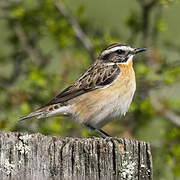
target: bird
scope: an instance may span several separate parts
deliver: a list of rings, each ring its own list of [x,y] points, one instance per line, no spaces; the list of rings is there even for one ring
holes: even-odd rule
[[[84,127],[88,128],[88,130],[98,133],[102,138],[111,137],[111,136],[101,129],[104,125],[111,121],[115,118],[126,114],[129,108],[133,98],[136,88],[136,84],[135,73],[133,67],[133,57],[138,54],[146,50],[146,48],[133,48],[129,45],[118,43],[114,43],[109,45],[104,48],[91,66],[71,85],[64,90],[54,98],[44,105],[33,112],[25,116],[20,117],[20,120],[23,120],[31,118],[37,118],[37,119],[50,117],[57,116],[71,116],[75,121],[79,123]]]

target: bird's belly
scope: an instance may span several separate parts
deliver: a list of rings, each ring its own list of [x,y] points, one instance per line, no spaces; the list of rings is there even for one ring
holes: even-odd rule
[[[121,93],[112,94],[112,97],[103,101],[98,102],[97,105],[97,106],[102,108],[97,108],[97,109],[96,113],[92,114],[91,118],[88,121],[88,123],[94,127],[99,128],[103,127],[106,124],[110,121],[117,117],[122,116],[120,115],[125,115],[128,110],[130,105],[132,101],[133,96],[135,91],[135,88],[122,95]]]

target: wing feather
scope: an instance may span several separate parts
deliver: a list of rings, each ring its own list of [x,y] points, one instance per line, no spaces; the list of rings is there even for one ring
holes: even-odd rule
[[[58,103],[66,104],[68,100],[69,100],[93,90],[101,88],[103,88],[109,85],[117,78],[120,73],[120,69],[117,64],[111,65],[106,63],[102,64],[103,63],[96,62],[83,74],[80,77],[76,82],[69,87],[67,88],[58,95],[47,104],[42,107]]]

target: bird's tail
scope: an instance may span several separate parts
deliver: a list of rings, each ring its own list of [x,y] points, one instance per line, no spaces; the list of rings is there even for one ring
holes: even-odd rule
[[[40,108],[33,112],[25,116],[20,117],[19,119],[20,121],[25,120],[30,118],[34,118],[33,117],[38,119],[43,118],[55,116],[66,115],[70,114],[69,113],[69,106],[63,106],[59,104],[52,104],[54,105],[50,105]]]
[[[46,117],[46,111],[45,111],[42,109],[43,110],[39,109],[41,110],[37,110],[35,111],[30,113],[30,114],[23,116],[19,117],[19,119],[20,121],[35,117],[36,118],[38,119]]]

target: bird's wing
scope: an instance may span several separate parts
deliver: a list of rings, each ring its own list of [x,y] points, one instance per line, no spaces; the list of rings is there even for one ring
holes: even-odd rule
[[[42,107],[49,105],[55,104],[58,103],[62,103],[66,104],[67,101],[81,95],[86,93],[90,91],[92,91],[96,89],[103,88],[109,85],[117,78],[120,73],[120,68],[115,64],[108,64],[104,63],[104,64],[96,62],[83,74],[80,77],[76,82],[69,87],[67,88],[58,95],[47,104]]]

